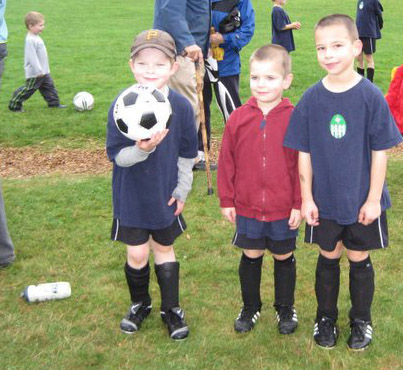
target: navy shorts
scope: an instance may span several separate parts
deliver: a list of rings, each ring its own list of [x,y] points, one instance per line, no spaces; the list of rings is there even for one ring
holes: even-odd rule
[[[182,215],[178,215],[171,225],[165,228],[156,230],[130,227],[120,225],[119,219],[114,219],[113,221],[111,233],[111,239],[115,241],[120,241],[128,245],[133,246],[141,245],[147,243],[151,237],[156,242],[164,246],[171,246],[177,237],[181,235],[187,227],[184,219]]]
[[[376,39],[374,38],[364,37],[360,37],[360,41],[361,40],[363,44],[363,48],[362,49],[363,53],[367,55],[374,54],[376,50]]]
[[[319,219],[320,224],[317,226],[306,225],[305,234],[305,242],[318,244],[322,250],[330,252],[334,250],[338,242],[342,241],[343,245],[349,250],[364,251],[385,248],[388,246],[388,233],[386,213],[384,210],[378,219],[366,226],[357,222],[350,225],[339,225],[335,220]]]
[[[298,234],[298,230],[290,230],[287,219],[269,222],[263,222],[253,219],[237,215],[236,220],[237,229],[232,241],[232,244],[243,249],[265,250],[267,249],[274,254],[286,254],[295,250],[296,248],[296,238]]]

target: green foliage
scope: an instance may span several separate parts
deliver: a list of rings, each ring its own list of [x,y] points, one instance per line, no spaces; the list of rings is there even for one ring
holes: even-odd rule
[[[399,159],[390,160],[388,180],[394,207],[388,212],[391,246],[385,251],[376,251],[372,256],[376,272],[376,293],[373,307],[374,343],[366,353],[356,354],[347,351],[349,297],[348,290],[348,262],[343,258],[339,303],[341,336],[336,350],[326,352],[314,346],[312,340],[313,319],[316,306],[313,283],[317,252],[315,247],[304,244],[300,235],[297,253],[298,269],[296,301],[300,322],[297,332],[291,336],[279,336],[273,308],[273,263],[269,256],[265,258],[261,291],[264,304],[260,322],[252,333],[241,335],[234,334],[233,323],[241,304],[237,270],[240,254],[230,243],[234,228],[221,218],[216,194],[208,197],[205,173],[195,173],[194,188],[185,209],[188,231],[176,242],[176,253],[181,265],[181,302],[186,311],[191,334],[187,341],[177,344],[170,340],[159,316],[159,291],[155,276],[150,277],[154,309],[139,333],[128,337],[119,332],[119,322],[130,304],[123,272],[125,253],[124,247],[109,240],[111,221],[111,176],[49,176],[26,179],[4,179],[3,186],[9,228],[16,248],[17,260],[13,266],[0,272],[0,369],[7,369],[111,369],[124,368],[159,369],[232,369],[236,368],[279,369],[397,369],[403,366],[401,347],[403,335],[399,325],[403,320],[403,288],[400,282],[403,237],[399,231],[403,228],[403,166]],[[127,64],[133,34],[152,26],[153,1],[131,2],[77,0],[55,1],[14,0],[8,2],[6,15],[10,33],[6,66],[0,98],[0,146],[19,147],[37,145],[50,149],[57,146],[73,147],[104,146],[107,113],[110,103],[119,91],[134,82]],[[23,71],[24,13],[34,9],[45,14],[47,27],[43,35],[49,53],[52,74],[63,102],[70,104],[67,110],[49,110],[38,93],[25,104],[26,114],[15,114],[7,111],[6,106],[13,90],[24,81]],[[299,20],[304,25],[295,35],[297,51],[292,54],[294,82],[287,94],[295,104],[306,88],[324,75],[316,63],[313,41],[313,26],[321,16],[334,12],[346,12],[354,17],[356,2],[331,2],[323,0],[290,0],[286,7],[292,20]],[[391,68],[401,63],[399,30],[402,13],[399,0],[382,0],[385,8],[383,39],[378,43],[376,81],[383,91],[387,91]],[[242,52],[241,94],[244,101],[249,96],[248,79],[248,58],[253,50],[270,40],[270,1],[254,1],[257,24],[254,40]],[[72,297],[65,300],[34,304],[25,303],[19,296],[25,285],[68,280],[72,286]],[[73,95],[82,90],[94,93],[96,105],[92,112],[74,113],[71,102]],[[223,127],[218,112],[214,110],[213,123],[214,135],[219,139]]]

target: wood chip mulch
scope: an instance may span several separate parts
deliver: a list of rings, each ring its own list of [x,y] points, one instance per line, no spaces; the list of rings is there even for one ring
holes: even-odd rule
[[[87,174],[93,175],[110,173],[112,166],[107,158],[105,149],[66,149],[56,148],[48,152],[38,147],[10,148],[0,148],[0,178],[13,178],[17,179],[56,174],[66,175]],[[213,137],[211,141],[210,162],[217,163],[220,144],[220,138]],[[403,160],[403,145],[400,145],[388,151],[389,158]]]
[[[0,178],[27,178],[40,175],[57,174],[69,175],[74,174],[101,174],[110,172],[112,167],[106,156],[105,149],[93,149],[89,150],[75,149],[55,149],[49,152],[45,152],[38,148],[27,147],[23,148],[0,148]]]

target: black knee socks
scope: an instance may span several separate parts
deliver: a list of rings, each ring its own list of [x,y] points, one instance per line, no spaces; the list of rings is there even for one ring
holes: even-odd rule
[[[325,316],[337,320],[338,313],[337,304],[340,281],[340,264],[339,266],[340,259],[329,259],[321,255],[320,254],[317,262],[316,273],[315,291],[318,305],[317,312],[317,320],[323,316]]]
[[[249,306],[260,310],[262,304],[260,294],[261,275],[262,267],[263,256],[255,259],[252,259],[243,254],[242,255],[239,266],[239,276],[241,288],[243,302],[245,306]]]
[[[161,310],[165,312],[172,308],[179,306],[179,269],[180,265],[179,262],[167,262],[159,265],[155,265],[155,271],[160,289],[161,295]]]
[[[286,259],[281,261],[274,258],[274,275],[275,297],[275,301],[274,306],[284,305],[291,306],[294,304],[294,294],[296,282],[296,261],[294,255],[292,255]]]
[[[149,294],[149,284],[150,272],[149,263],[147,262],[146,266],[140,269],[135,269],[128,265],[127,261],[124,268],[124,269],[129,290],[132,302],[142,302],[148,305],[151,303],[151,298]]]
[[[374,76],[374,68],[367,68],[367,79],[372,82],[373,82]],[[365,76],[365,69],[357,67],[357,71],[360,75]]]
[[[369,256],[367,259],[359,262],[354,262],[350,261],[350,273],[349,271],[350,284],[349,284],[352,307],[350,311],[350,319],[360,319],[366,321],[371,321],[371,306],[374,294],[375,285],[374,282],[375,276],[373,267]]]
[[[367,79],[372,82],[373,82],[374,78],[374,68],[367,68]]]

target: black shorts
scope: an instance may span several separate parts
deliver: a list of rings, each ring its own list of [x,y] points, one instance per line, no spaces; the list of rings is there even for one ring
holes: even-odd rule
[[[150,235],[154,241],[164,246],[171,246],[179,235],[180,236],[187,227],[184,219],[182,215],[179,215],[169,227],[155,230],[129,227],[120,225],[119,220],[114,218],[111,233],[111,239],[115,241],[120,241],[128,245],[133,246],[142,245],[149,241]]]
[[[349,250],[364,251],[385,248],[388,246],[388,233],[386,213],[385,211],[381,213],[380,217],[369,225],[365,226],[357,222],[350,225],[340,225],[334,220],[319,219],[320,224],[317,226],[306,225],[305,234],[305,242],[318,244],[322,250],[330,252],[334,250],[338,242],[342,241],[343,245]]]
[[[374,54],[376,50],[376,39],[374,38],[364,37],[360,37],[361,42],[362,40],[363,46],[363,50],[362,48],[363,53],[367,55]]]
[[[271,253],[280,255],[289,253],[296,249],[296,238],[292,238],[283,240],[273,240],[268,237],[252,238],[248,238],[245,234],[241,234],[235,233],[234,238],[233,236],[232,244],[243,249],[264,250],[268,249]]]

